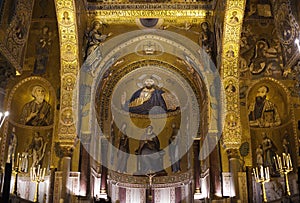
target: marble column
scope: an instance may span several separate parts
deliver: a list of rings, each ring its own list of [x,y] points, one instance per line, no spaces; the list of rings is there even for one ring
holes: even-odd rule
[[[126,188],[124,188],[120,187],[119,190],[119,199],[120,203],[126,203]]]
[[[232,188],[234,189],[235,197],[235,199],[238,199],[239,197],[238,177],[238,172],[240,172],[241,165],[240,161],[239,152],[238,154],[238,149],[230,149],[226,150],[228,156],[229,164],[229,170],[231,174],[231,183],[233,186]]]
[[[238,148],[240,147],[242,139],[240,115],[240,99],[239,95],[240,79],[239,59],[240,53],[240,42],[245,12],[246,0],[227,0],[225,4],[224,13],[223,35],[221,47],[221,57],[220,70],[223,88],[221,89],[222,97],[218,97],[222,102],[226,103],[225,110],[221,116],[225,119],[222,128],[222,145],[226,147],[229,162],[229,166],[234,186],[237,197],[238,199],[238,179],[239,163]],[[233,13],[236,13],[236,17],[238,18],[238,22],[231,23],[231,18]],[[225,91],[226,89],[231,87],[234,91]],[[227,53],[235,53],[232,55]]]
[[[50,181],[49,185],[48,198],[48,202],[53,202],[53,199],[54,195],[53,194],[54,190],[55,176],[55,172],[58,170],[55,168],[51,167],[50,170]]]
[[[69,198],[70,192],[68,189],[68,184],[69,176],[71,161],[71,157],[63,157],[62,160],[62,183],[61,198],[65,200],[64,201],[65,203],[69,202]]]
[[[196,197],[199,196],[201,192],[200,179],[200,162],[199,158],[200,138],[195,138],[193,142],[193,156],[194,174],[194,187],[195,185],[194,192],[194,198],[198,198]]]
[[[176,187],[175,190],[175,202],[181,202],[181,197],[182,197],[181,193],[182,193],[181,187]]]
[[[209,169],[210,175],[210,182],[211,186],[210,189],[211,197],[213,198],[217,196],[218,197],[222,197],[222,190],[221,177],[220,175],[222,171],[221,166],[220,154],[219,149],[219,142],[218,144],[219,139],[216,133],[210,133],[207,138],[209,141],[209,149],[213,149],[210,154],[209,159],[209,165],[210,171]]]
[[[90,196],[91,192],[90,181],[90,176],[91,172],[90,165],[90,155],[89,153],[90,149],[90,145],[91,135],[82,133],[81,135],[80,154],[79,162],[80,180],[80,195],[83,196]]]
[[[12,164],[10,163],[6,163],[5,167],[4,182],[2,197],[2,202],[9,202],[10,190],[10,186],[12,171]]]
[[[107,163],[108,157],[108,152],[107,154],[108,148],[108,143],[106,138],[102,138],[101,141],[101,176],[100,193],[100,197],[104,197],[108,194],[107,191],[107,174],[108,170],[107,167],[108,161]]]

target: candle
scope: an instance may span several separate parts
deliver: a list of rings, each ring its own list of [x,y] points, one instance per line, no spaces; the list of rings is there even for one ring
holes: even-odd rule
[[[261,178],[262,178],[266,177],[264,175],[264,169],[262,165],[260,168]]]
[[[290,154],[288,154],[289,160],[290,168],[292,168],[292,163]]]
[[[33,180],[36,180],[36,170],[34,166],[33,169]]]
[[[266,167],[265,170],[265,179],[269,179],[269,167]]]
[[[20,156],[19,159],[19,163],[18,168],[22,167],[22,159],[23,161],[22,156]]]
[[[14,168],[15,160],[15,156],[13,152],[12,155],[11,160],[9,160],[9,163],[12,163],[12,168]]]
[[[43,169],[42,180],[44,180],[45,174],[45,172],[46,168]]]
[[[19,158],[20,154],[18,152],[17,157],[16,167],[18,168],[19,166]]]
[[[275,155],[273,158],[274,160],[276,171],[278,170],[278,165],[277,160]]]
[[[40,178],[40,165],[38,165],[38,167],[37,178]]]
[[[256,172],[254,168],[253,167],[253,172],[255,180],[257,180]]]
[[[282,169],[282,166],[281,157],[278,157],[279,170],[280,169]]]
[[[30,179],[33,180],[33,175],[32,166],[30,169]]]
[[[283,167],[287,167],[286,162],[287,164],[287,158],[285,153],[282,154],[283,160]]]

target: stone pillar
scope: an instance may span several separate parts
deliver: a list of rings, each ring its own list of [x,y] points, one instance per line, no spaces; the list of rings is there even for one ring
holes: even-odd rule
[[[68,184],[70,168],[71,161],[71,157],[63,157],[62,160],[62,185],[61,198],[65,200],[64,201],[65,203],[69,202],[69,195],[70,193],[68,189]]]
[[[65,145],[62,143],[55,143],[55,146],[56,154],[58,154],[60,159],[61,159],[61,162],[59,170],[62,172],[62,186],[60,198],[60,202],[65,202],[65,203],[69,202],[70,196],[70,191],[68,190],[68,186],[69,174],[71,167],[71,159],[75,145],[74,146],[75,143],[74,142],[72,146],[71,143],[67,143],[67,145]],[[55,170],[57,169],[52,169],[51,172],[51,176],[54,176],[53,179],[55,180]]]
[[[57,169],[52,167],[50,169],[50,181],[48,195],[48,202],[53,202],[53,197],[54,187],[55,177],[55,173]]]
[[[100,196],[106,197],[104,196],[108,194],[107,191],[107,174],[108,170],[107,168],[108,152],[107,154],[108,148],[108,143],[106,138],[102,138],[101,141],[101,177],[100,192]]]
[[[210,164],[209,168],[210,176],[210,185],[211,185],[210,189],[211,197],[214,198],[215,196],[220,197],[222,197],[222,190],[221,177],[220,175],[222,171],[221,166],[220,154],[219,149],[219,145],[218,141],[219,141],[218,137],[216,133],[209,133],[209,134],[207,138],[209,141],[209,149],[213,149],[210,154],[209,159]]]
[[[100,192],[100,196],[103,196],[101,195],[106,196],[107,194],[107,167],[106,167],[102,165],[101,168],[101,177]]]
[[[80,158],[79,162],[80,180],[80,195],[83,196],[89,196],[91,191],[90,190],[90,157],[88,152],[89,148],[89,141],[81,139],[82,142],[80,146]]]
[[[199,156],[200,138],[195,138],[193,144],[193,156],[194,174],[194,181],[195,185],[194,192],[194,198],[198,198],[196,197],[199,196],[201,192],[200,179],[200,163]]]
[[[182,193],[181,187],[176,187],[175,190],[175,202],[181,202],[181,198],[182,196],[181,191]]]
[[[239,64],[240,50],[240,42],[243,23],[243,19],[245,15],[245,10],[246,0],[227,0],[225,4],[225,12],[223,28],[223,38],[221,47],[222,47],[221,67],[220,74],[222,79],[224,98],[220,98],[226,103],[226,110],[222,116],[225,118],[222,134],[223,145],[227,150],[230,170],[237,195],[238,195],[238,177],[237,173],[239,170],[239,162],[237,150],[241,144],[242,137],[240,117],[240,100],[239,96],[240,76]],[[233,12],[238,21],[232,22]]]
[[[237,149],[228,149],[227,152],[229,163],[229,170],[231,174],[231,184],[233,184],[233,188],[235,193],[235,199],[239,199],[239,194],[238,177],[238,172],[240,172],[241,165],[240,164],[240,159],[239,154]]]
[[[5,168],[4,183],[2,197],[2,202],[9,202],[10,190],[10,186],[12,171],[12,164],[10,163],[6,163]]]
[[[124,188],[120,187],[119,190],[119,197],[120,203],[126,203],[126,188]]]
[[[60,100],[59,121],[57,125],[57,139],[62,147],[68,150],[75,147],[74,145],[80,135],[81,130],[76,131],[81,118],[78,114],[69,109],[74,109],[74,102],[71,102],[71,98],[75,98],[74,89],[76,89],[76,83],[78,76],[78,72],[80,68],[80,64],[78,48],[79,47],[78,38],[74,36],[78,33],[77,28],[77,15],[73,15],[68,25],[63,24],[61,17],[66,10],[72,13],[77,13],[75,4],[75,0],[65,0],[61,1],[54,1],[55,5],[57,19],[58,25],[58,31],[60,43],[60,63],[61,67],[60,76],[61,80],[60,95]],[[74,122],[70,123],[69,120],[69,112]],[[71,85],[64,82],[67,79],[71,81]],[[70,169],[70,165],[68,166],[66,164],[64,171],[68,168]],[[70,98],[68,102],[64,102],[65,98]],[[65,154],[61,157],[68,157],[65,161],[72,156],[65,156]],[[77,99],[75,103],[80,103]],[[67,53],[71,53],[72,57]],[[68,116],[64,113],[67,112]],[[77,132],[80,134],[78,136]]]

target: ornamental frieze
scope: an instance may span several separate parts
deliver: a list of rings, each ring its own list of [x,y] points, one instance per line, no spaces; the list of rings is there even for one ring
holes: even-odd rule
[[[99,11],[90,12],[89,15],[100,16],[104,19],[124,19],[129,17],[140,18],[148,18],[153,17],[157,18],[162,17],[166,18],[167,17],[177,18],[179,17],[190,18],[192,17],[203,18],[208,14],[209,14],[207,11],[203,10],[97,10]]]
[[[203,4],[191,2],[192,3],[184,4],[165,4],[159,3],[151,4],[147,3],[141,4],[133,4],[135,3],[129,4],[88,4],[88,10],[165,10],[169,9],[176,10],[181,10],[185,9],[194,10],[212,10],[214,7],[215,2]]]

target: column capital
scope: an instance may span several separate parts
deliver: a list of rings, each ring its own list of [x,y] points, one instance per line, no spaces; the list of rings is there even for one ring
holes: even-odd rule
[[[239,152],[237,148],[231,148],[226,150],[228,158],[230,159],[233,158],[239,158]]]
[[[55,142],[54,147],[55,152],[56,156],[60,158],[67,157],[72,157],[72,156],[76,143],[67,143],[59,142]]]

